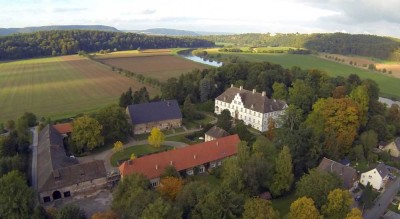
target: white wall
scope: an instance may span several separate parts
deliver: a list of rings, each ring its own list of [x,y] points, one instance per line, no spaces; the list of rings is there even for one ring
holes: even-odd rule
[[[365,187],[368,183],[369,182],[372,186],[373,188],[377,190],[381,189],[381,188],[383,184],[383,180],[380,175],[378,171],[375,169],[373,169],[369,171],[361,174],[360,183],[364,185]]]

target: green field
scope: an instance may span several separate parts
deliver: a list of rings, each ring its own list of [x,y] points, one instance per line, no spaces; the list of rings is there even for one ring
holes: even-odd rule
[[[0,123],[11,119],[15,119],[25,112],[33,112],[39,117],[50,117],[54,119],[70,117],[80,113],[93,111],[108,104],[117,103],[120,94],[125,91],[130,87],[134,90],[140,89],[143,85],[138,82],[119,75],[109,69],[105,66],[91,60],[77,56],[65,56],[59,57],[33,59],[0,63]],[[149,92],[153,95],[160,91],[148,87]]]
[[[173,147],[172,146],[168,146],[162,145],[161,147],[157,148],[154,147],[149,145],[135,145],[137,146],[132,146],[124,149],[121,151],[114,153],[111,157],[110,162],[111,160],[111,165],[116,166],[118,166],[118,161],[126,160],[130,159],[131,154],[134,153],[136,157],[140,157],[145,155],[154,153],[173,149]]]
[[[322,59],[312,55],[304,55],[282,54],[259,54],[237,53],[221,53],[223,57],[233,56],[237,56],[244,60],[255,62],[259,62],[266,61],[282,65],[283,67],[290,68],[293,66],[297,66],[303,69],[318,69],[322,70],[326,72],[332,76],[341,76],[346,77],[350,74],[355,74],[359,75],[363,79],[368,78],[374,80],[379,84],[380,90],[382,95],[388,97],[395,97],[400,98],[400,79],[361,69],[347,65],[342,64]]]

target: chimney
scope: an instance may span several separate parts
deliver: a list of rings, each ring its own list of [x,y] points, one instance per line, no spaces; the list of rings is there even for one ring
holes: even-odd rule
[[[264,90],[262,93],[262,96],[266,96],[266,92]]]
[[[197,158],[196,154],[192,157],[195,159]]]
[[[257,89],[253,89],[253,94],[255,94],[256,90]]]
[[[173,165],[173,161],[171,159],[170,163],[171,167]]]
[[[240,86],[240,90],[244,89],[243,88],[243,86]]]
[[[216,142],[216,146],[219,146],[219,144],[217,140]]]
[[[231,84],[231,88],[233,88],[233,84]]]
[[[155,169],[158,170],[158,165],[156,163]]]

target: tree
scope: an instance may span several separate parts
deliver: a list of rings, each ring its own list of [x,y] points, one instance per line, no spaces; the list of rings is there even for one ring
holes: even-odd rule
[[[229,158],[225,159],[222,168],[222,180],[221,184],[223,188],[228,188],[236,192],[241,192],[244,188],[244,184],[242,174],[242,169],[239,163],[239,161],[237,157],[231,157],[233,158]]]
[[[377,133],[379,142],[380,141],[385,141],[389,134],[389,132],[387,127],[387,123],[385,117],[382,115],[374,115],[376,116],[372,116],[368,122],[367,127],[368,130],[373,130]]]
[[[345,218],[348,213],[350,212],[350,208],[353,203],[353,200],[351,195],[348,190],[336,189],[335,189],[330,192],[328,196],[327,202],[326,204],[322,206],[322,212],[325,217],[325,218],[334,219],[341,219]]]
[[[295,201],[291,204],[290,209],[289,218],[304,219],[320,219],[321,217],[319,212],[317,208],[315,207],[314,202],[312,199],[305,196],[303,196]]]
[[[172,203],[165,201],[160,197],[153,203],[150,203],[144,210],[141,216],[140,215],[140,219],[173,219],[182,218],[182,211],[179,209],[173,206]]]
[[[113,146],[113,150],[114,152],[118,152],[122,150],[123,148],[123,143],[120,141],[116,141]]]
[[[332,97],[337,99],[344,98],[346,95],[346,87],[344,86],[337,86],[332,93]]]
[[[217,218],[232,219],[239,218],[243,211],[243,207],[244,201],[242,195],[235,193],[228,188],[230,187],[219,187],[202,198],[193,210],[192,215],[192,219],[209,218]]]
[[[200,101],[203,102],[207,101],[212,92],[212,83],[210,78],[206,77],[201,80],[200,81],[199,89],[200,91]]]
[[[118,219],[118,218],[117,214],[113,211],[112,210],[108,210],[103,212],[98,212],[93,215],[92,215],[91,219]]]
[[[185,100],[183,106],[182,112],[184,117],[190,121],[193,120],[195,115],[196,111],[194,104],[192,104],[190,97],[190,95],[188,95]]]
[[[247,142],[252,142],[254,140],[254,136],[248,129],[248,128],[242,120],[239,120],[236,124],[234,128],[233,132],[238,134],[240,139]]]
[[[32,127],[36,125],[37,119],[36,115],[30,112],[26,112],[20,117],[25,120],[26,120],[29,127]]]
[[[357,208],[352,208],[350,212],[347,215],[345,219],[363,219],[362,214],[362,212]]]
[[[282,100],[286,100],[288,95],[288,92],[285,84],[281,83],[275,82],[272,87],[274,92],[272,97],[275,99]]]
[[[291,131],[298,128],[303,121],[303,110],[302,110],[295,105],[291,104],[289,104],[288,108],[286,108],[285,112],[280,118],[284,127],[288,128]]]
[[[15,130],[16,127],[15,122],[14,120],[8,120],[5,125],[5,128],[9,131]]]
[[[114,212],[118,214],[119,218],[139,218],[143,211],[149,204],[154,202],[157,198],[157,194],[152,190],[150,190],[150,183],[147,178],[143,175],[136,174],[132,174],[124,177],[119,183],[113,194],[112,209]]]
[[[130,87],[127,92],[122,93],[119,99],[119,106],[125,108],[129,105],[131,105],[133,102],[132,90],[131,87]]]
[[[160,182],[160,186],[157,189],[163,197],[165,197],[173,201],[175,200],[177,195],[180,191],[181,190],[183,185],[183,181],[180,178],[167,176],[167,177],[162,178]]]
[[[359,108],[360,115],[359,116],[361,125],[364,126],[366,125],[368,120],[367,115],[368,117],[369,104],[370,100],[368,94],[368,92],[366,86],[364,86],[360,85],[362,86],[357,86],[350,94],[350,98],[358,104]]]
[[[242,217],[244,219],[280,219],[279,212],[273,208],[270,201],[264,200],[260,198],[250,198],[246,200],[244,207],[244,211]]]
[[[109,142],[122,141],[126,140],[130,133],[131,127],[128,122],[128,117],[124,110],[117,105],[111,105],[106,107],[99,110],[95,117],[102,127],[101,133],[105,140]]]
[[[226,109],[222,111],[221,114],[217,116],[217,121],[216,126],[221,128],[227,131],[229,131],[231,127],[232,123],[232,118],[229,110]]]
[[[308,113],[311,109],[313,103],[314,103],[315,99],[315,95],[313,89],[308,84],[301,80],[297,80],[293,83],[293,87],[289,89],[289,99],[291,104],[295,105],[306,113]]]
[[[201,199],[211,192],[211,187],[209,183],[197,181],[192,181],[194,182],[190,182],[184,186],[178,194],[176,198],[177,205],[182,209],[183,209],[183,218],[192,218],[189,216],[191,212]]]
[[[136,156],[133,152],[130,156],[130,160],[135,160],[136,158]]]
[[[274,181],[271,187],[271,191],[274,195],[278,196],[285,192],[289,191],[293,182],[294,178],[293,171],[292,160],[289,147],[288,146],[284,146],[282,150],[278,155],[275,167],[276,167],[276,170],[274,176]]]
[[[335,175],[325,172],[320,172],[316,169],[312,169],[309,173],[300,178],[296,185],[296,196],[301,197],[305,196],[313,199],[317,207],[319,208],[326,203],[329,192],[337,188],[341,188],[342,184],[341,180]]]
[[[104,143],[104,139],[101,135],[102,126],[101,126],[97,120],[88,116],[84,116],[76,119],[72,122],[73,131],[72,136],[72,140],[74,145],[76,146],[78,153],[81,153],[86,147],[90,150],[94,149],[95,148]]]
[[[363,147],[364,155],[364,157],[368,157],[368,155],[372,152],[373,148],[375,148],[378,143],[378,136],[375,131],[371,130],[367,131],[366,131],[361,134],[359,139]]]
[[[327,99],[319,99],[313,106],[313,110],[309,115],[306,122],[308,126],[313,128],[317,136],[322,134],[325,138],[324,145],[328,154],[335,157],[340,157],[349,152],[354,140],[357,135],[358,129],[360,125],[359,118],[359,109],[356,103],[352,100],[348,98],[337,99],[329,98]]]
[[[152,128],[150,136],[149,135],[148,140],[149,144],[153,146],[159,148],[164,141],[164,135],[159,128],[153,127],[155,128]]]
[[[276,135],[275,130],[277,127],[276,120],[271,117],[269,117],[268,120],[268,129],[265,134],[268,139],[272,141],[274,140],[275,136]]]
[[[33,193],[32,189],[28,187],[24,178],[20,172],[16,171],[11,171],[5,175],[0,178],[0,215],[4,218],[28,218],[32,213],[33,207],[32,209],[33,199]]]
[[[399,135],[400,135],[400,106],[396,104],[392,104],[392,106],[388,109],[387,114],[386,121],[387,119],[388,123],[394,125],[394,126],[396,129],[396,134]]]
[[[65,206],[59,210],[56,216],[56,219],[69,219],[73,218],[80,219],[85,219],[87,218],[84,211],[78,207],[70,204]]]
[[[166,167],[160,177],[162,178],[167,177],[174,177],[179,178],[180,176],[179,172],[176,169],[173,165],[170,165]]]
[[[371,184],[368,181],[368,183],[365,187],[361,196],[361,198],[360,200],[364,207],[368,209],[369,208],[373,206],[374,196],[373,192],[373,188]]]

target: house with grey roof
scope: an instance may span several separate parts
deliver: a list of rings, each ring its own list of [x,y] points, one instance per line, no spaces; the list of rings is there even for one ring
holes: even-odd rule
[[[384,146],[382,150],[388,152],[391,156],[396,157],[400,157],[400,137],[397,137],[394,141],[389,144],[385,146]]]
[[[270,119],[278,120],[280,115],[283,115],[285,110],[288,106],[285,101],[273,99],[266,96],[266,92],[258,93],[254,88],[253,91],[245,90],[241,85],[238,89],[232,85],[227,90],[216,98],[215,103],[215,113],[220,114],[224,110],[229,110],[232,117],[236,119],[243,120],[246,125],[251,125],[253,128],[263,132],[268,130],[268,123]]]
[[[103,161],[93,161],[85,163],[80,163],[74,158],[67,156],[64,148],[63,137],[53,126],[48,125],[40,132],[39,136],[37,150],[37,188],[40,198],[41,203],[47,203],[56,200],[74,196],[80,194],[88,194],[106,186],[107,181],[106,176],[107,176],[105,167]]]
[[[318,171],[322,171],[331,173],[336,175],[342,180],[344,188],[348,189],[349,190],[357,186],[358,184],[358,180],[357,171],[353,168],[351,167],[332,160],[325,157],[324,157],[317,168]]]
[[[132,130],[133,134],[137,134],[146,133],[150,132],[152,128],[156,127],[162,130],[181,127],[182,123],[182,114],[180,110],[178,102],[175,100],[165,100],[163,101],[154,102],[139,104],[135,104],[127,106],[126,112],[129,117],[129,121],[132,126]]]
[[[220,138],[231,135],[228,132],[223,129],[216,126],[214,126],[208,130],[205,134],[205,142],[215,140],[219,138]]]
[[[375,168],[371,170],[361,174],[360,181],[360,183],[364,185],[365,186],[369,183],[374,189],[379,190],[383,187],[389,178],[389,171],[387,167],[384,163],[379,163]]]

